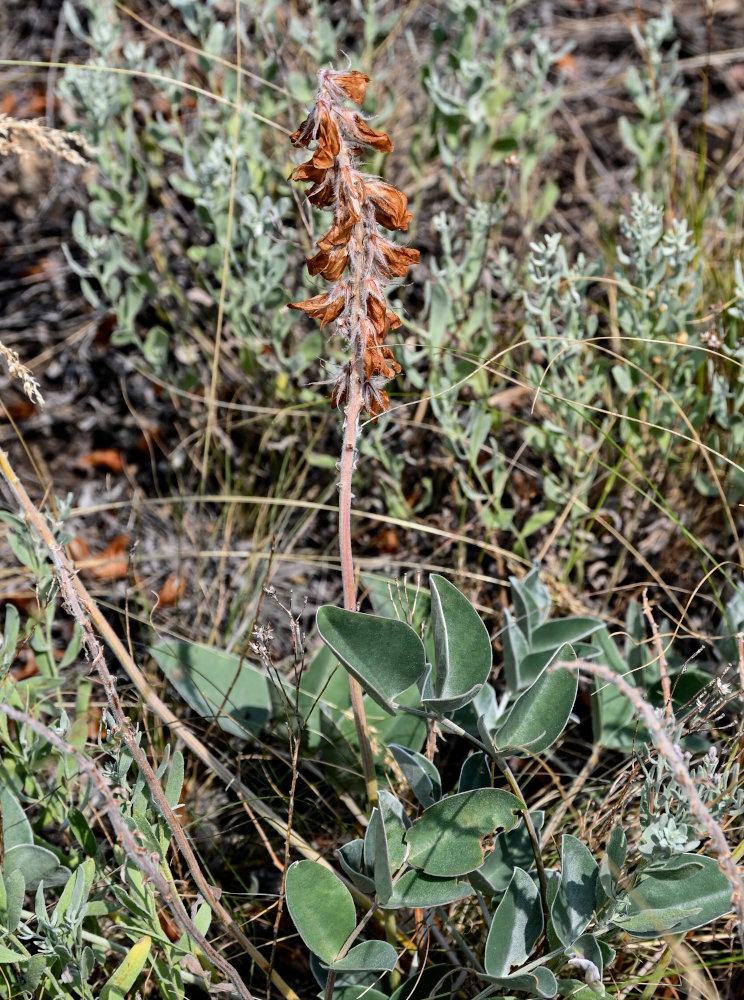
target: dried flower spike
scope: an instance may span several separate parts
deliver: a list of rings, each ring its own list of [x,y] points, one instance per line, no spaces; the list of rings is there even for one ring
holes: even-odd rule
[[[359,113],[348,106],[349,100],[361,106],[370,78],[358,71],[344,72],[323,69],[319,74],[319,88],[310,114],[290,138],[294,146],[307,148],[315,143],[311,158],[294,169],[292,178],[312,184],[307,194],[311,203],[332,213],[333,222],[329,230],[317,240],[318,252],[307,260],[308,270],[333,282],[328,291],[289,306],[321,321],[321,328],[334,320],[349,349],[350,359],[337,375],[331,396],[333,407],[348,403],[354,379],[358,380],[363,408],[374,418],[390,407],[384,385],[401,370],[390,348],[383,343],[389,330],[401,326],[401,319],[387,308],[383,288],[391,279],[405,276],[409,266],[419,260],[419,251],[395,244],[379,232],[378,225],[390,230],[406,230],[413,216],[407,209],[407,197],[392,185],[359,170],[358,159],[365,147],[388,153],[393,147],[387,134],[373,130]]]

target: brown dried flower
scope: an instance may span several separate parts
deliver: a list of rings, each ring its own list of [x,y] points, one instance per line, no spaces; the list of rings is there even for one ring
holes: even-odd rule
[[[356,161],[366,147],[386,153],[394,148],[387,134],[373,130],[362,116],[348,107],[347,100],[362,105],[369,79],[364,73],[323,70],[319,73],[319,88],[310,114],[291,137],[292,145],[307,149],[314,142],[311,158],[293,169],[292,179],[312,184],[306,195],[314,206],[332,211],[333,225],[317,240],[318,252],[307,260],[309,273],[320,275],[333,283],[329,290],[302,302],[290,303],[290,307],[320,320],[322,327],[335,320],[337,330],[345,339],[352,357],[336,376],[331,394],[333,407],[347,403],[354,377],[360,381],[362,403],[373,419],[389,408],[389,400],[383,386],[401,370],[390,347],[383,343],[388,331],[399,327],[402,319],[388,309],[382,286],[394,278],[405,277],[409,266],[419,260],[419,251],[393,243],[377,230],[378,224],[389,230],[406,231],[413,215],[407,210],[407,196],[380,178],[361,173]]]

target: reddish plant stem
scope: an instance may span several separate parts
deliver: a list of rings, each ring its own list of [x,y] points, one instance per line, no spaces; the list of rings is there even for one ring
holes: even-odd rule
[[[364,405],[362,386],[364,363],[360,355],[352,361],[347,400],[344,412],[344,431],[341,460],[339,466],[339,545],[345,610],[357,611],[357,588],[354,569],[351,530],[352,479],[356,465],[360,415]],[[368,266],[370,251],[364,220],[360,219],[354,225],[350,242],[354,250],[350,255],[352,262],[350,277],[351,285],[349,316],[352,343],[362,346],[361,319],[364,312],[363,293],[363,275]],[[376,771],[364,706],[362,689],[358,681],[349,675],[350,697],[370,808],[376,805],[378,798]],[[339,153],[338,161],[349,170],[353,167],[353,160],[344,144]]]
[[[356,463],[356,441],[359,425],[359,419],[363,404],[361,389],[361,377],[355,369],[350,380],[349,397],[345,410],[344,436],[339,471],[339,544],[345,610],[356,611],[357,589],[353,563],[351,529],[352,476]],[[376,805],[378,797],[377,777],[368,729],[361,685],[349,674],[350,697],[368,798],[371,806]]]

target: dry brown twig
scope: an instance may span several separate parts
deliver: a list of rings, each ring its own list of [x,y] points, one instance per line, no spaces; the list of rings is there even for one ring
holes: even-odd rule
[[[603,664],[582,660],[571,661],[558,661],[547,668],[551,672],[559,669],[574,670],[584,670],[606,683],[614,685],[631,703],[642,719],[652,736],[657,749],[668,763],[678,784],[685,789],[692,810],[701,826],[707,831],[721,870],[729,882],[732,890],[732,908],[737,919],[740,944],[744,953],[744,894],[740,873],[730,847],[720,826],[713,818],[701,797],[690,774],[681,751],[667,733],[666,716],[662,719],[653,706],[648,703],[640,689],[628,682],[625,677]]]

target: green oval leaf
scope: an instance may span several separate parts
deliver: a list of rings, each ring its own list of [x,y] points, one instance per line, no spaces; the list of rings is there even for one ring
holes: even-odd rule
[[[653,875],[642,877],[637,885],[621,898],[627,908],[623,912],[611,917],[611,922],[635,937],[656,937],[666,934],[682,934],[711,922],[731,910],[732,888],[714,859],[694,854],[683,854],[670,858],[667,864],[672,870],[691,863],[701,866],[686,878],[679,881]]]
[[[324,605],[318,609],[316,618],[318,631],[322,639],[376,703],[393,716],[396,711],[395,698],[419,680],[426,666],[424,647],[415,631],[405,622],[395,619],[387,619]]]
[[[360,983],[360,984],[345,986],[334,988],[333,995],[333,1000],[389,1000],[388,996],[380,991]]]
[[[0,789],[0,817],[2,822],[3,846],[6,851],[13,847],[24,844],[33,844],[33,834],[31,826],[20,803],[8,785],[4,784]]]
[[[527,684],[523,677],[523,665],[529,654],[529,643],[525,635],[515,622],[509,611],[504,611],[505,626],[502,635],[503,663],[508,689],[515,692]]]
[[[399,878],[394,886],[392,895],[385,904],[385,908],[422,908],[447,905],[465,898],[473,894],[473,888],[466,882],[451,878],[438,878],[416,869],[410,869]]]
[[[470,873],[469,880],[475,888],[485,894],[493,894],[502,892],[507,888],[515,868],[519,867],[528,872],[535,864],[534,853],[526,824],[522,821],[510,831],[499,833],[494,839],[492,851],[488,854],[484,863],[477,871]],[[529,812],[537,833],[543,828],[545,813],[541,810]]]
[[[551,600],[547,587],[541,582],[538,567],[534,566],[525,577],[521,580],[513,576],[509,576],[512,592],[512,598],[516,620],[521,632],[529,640],[532,634],[547,618],[550,610]]]
[[[364,873],[364,840],[358,838],[341,846],[338,850],[338,857],[341,868],[358,889],[366,893],[375,893],[375,880]]]
[[[483,863],[485,851],[481,843],[482,838],[492,835],[497,828],[511,829],[517,822],[516,810],[524,809],[524,804],[515,795],[500,789],[482,788],[452,795],[430,806],[406,833],[406,839],[411,847],[408,863],[432,875],[444,877],[454,877],[464,875],[480,867]]]
[[[1,944],[0,946],[0,963],[4,964],[9,963],[24,963],[29,960],[29,956],[23,953],[14,951]]]
[[[64,885],[70,876],[70,870],[60,865],[56,856],[52,851],[37,845],[22,844],[12,848],[4,853],[3,870],[5,875],[19,868],[25,879],[25,888],[27,892],[34,892],[43,880],[45,887]]]
[[[369,940],[353,946],[345,957],[331,964],[333,970],[350,972],[361,971],[392,971],[397,961],[397,953],[390,943],[377,940]]]
[[[570,616],[546,622],[532,632],[530,640],[530,653],[536,653],[549,650],[553,651],[567,643],[572,643],[585,638],[602,627],[602,622],[598,619],[587,617]]]
[[[443,577],[433,574],[430,578],[431,600],[431,627],[434,641],[435,661],[430,681],[422,697],[429,707],[440,712],[447,712],[463,707],[476,695],[488,678],[492,663],[492,650],[489,634],[480,617],[465,596]]]
[[[517,699],[504,724],[494,736],[494,745],[500,753],[521,756],[539,753],[551,746],[564,730],[575,701],[578,685],[578,674],[568,670],[559,670],[549,673],[546,669],[528,689]]]
[[[510,976],[502,977],[492,977],[485,974],[480,974],[480,978],[499,986],[512,990],[524,991],[532,994],[536,994],[541,998],[554,998],[558,989],[558,982],[551,970],[542,965],[536,967],[525,973],[516,973]]]
[[[599,876],[599,867],[588,848],[578,839],[570,835],[563,835],[561,854],[561,881],[551,908],[551,919],[555,932],[561,943],[567,946],[573,943],[582,933],[593,916],[596,905]]]
[[[508,977],[512,967],[524,964],[531,954],[533,948],[543,929],[544,922],[539,892],[532,878],[520,868],[515,868],[508,886],[493,916],[485,947],[484,964],[486,972],[491,977]]]
[[[614,826],[605,853],[600,862],[599,878],[603,892],[608,900],[614,899],[616,886],[624,865],[627,852],[627,839],[621,826]]]
[[[257,734],[269,719],[271,706],[268,681],[263,673],[243,661],[236,655],[207,646],[182,640],[167,640],[152,647],[151,653],[168,680],[192,709],[204,719],[215,722],[226,732],[244,738]]]
[[[333,872],[323,866],[308,860],[293,863],[288,870],[286,880],[286,899],[290,914],[305,945],[327,964],[333,963],[356,924],[356,914],[353,900],[348,890]]]
[[[426,808],[441,798],[441,779],[436,766],[423,755],[416,751],[396,743],[390,743],[389,748],[415,796],[422,805]]]
[[[20,923],[25,892],[25,881],[22,869],[17,868],[10,872],[0,875],[0,925],[7,933],[13,933]]]

